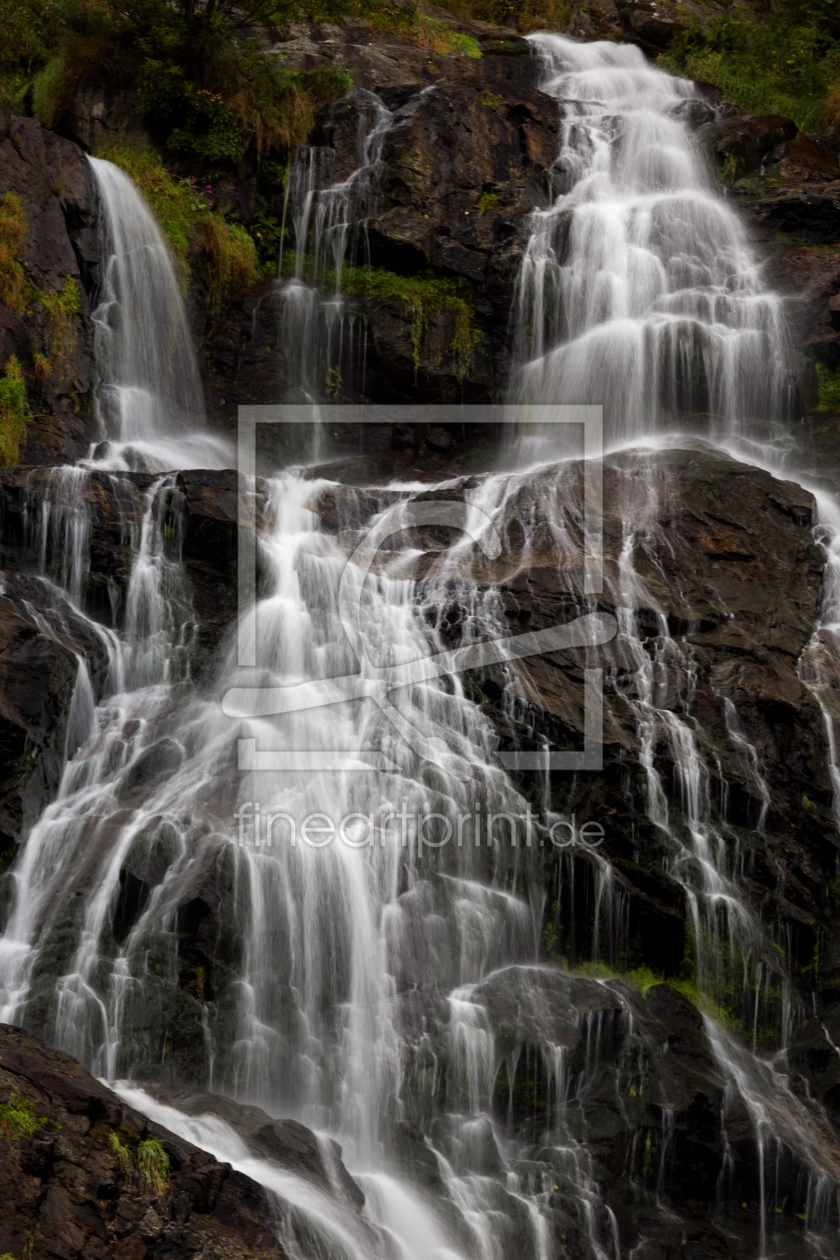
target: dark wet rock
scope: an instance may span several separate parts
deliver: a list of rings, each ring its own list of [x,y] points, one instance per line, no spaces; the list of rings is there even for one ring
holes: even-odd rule
[[[364,1204],[364,1194],[347,1171],[341,1159],[341,1147],[332,1139],[319,1140],[311,1130],[295,1120],[273,1118],[256,1106],[243,1104],[211,1093],[151,1087],[150,1093],[191,1116],[209,1115],[218,1117],[237,1131],[255,1157],[268,1160],[280,1167],[311,1180],[325,1192],[343,1197],[359,1211]]]
[[[140,1260],[178,1260],[192,1256],[224,1256],[232,1260],[281,1260],[285,1253],[277,1239],[273,1204],[264,1188],[130,1108],[69,1055],[48,1048],[18,1028],[2,1025],[0,1029],[0,1099],[6,1103],[15,1091],[33,1104],[46,1123],[30,1138],[6,1134],[0,1144],[0,1245],[5,1253],[31,1256],[33,1260],[83,1260],[120,1256]],[[139,1142],[150,1139],[161,1142],[169,1159],[171,1178],[166,1192],[157,1193],[135,1169]],[[118,1139],[126,1154],[123,1158],[112,1143]]]
[[[0,369],[12,353],[18,357],[26,374],[30,404],[34,414],[21,450],[22,463],[64,463],[85,454],[98,433],[92,410],[93,360],[93,327],[90,317],[90,296],[97,279],[96,203],[84,155],[77,146],[42,127],[36,120],[0,113],[0,196],[10,191],[19,196],[27,217],[27,232],[21,255],[28,281],[34,288],[22,316],[0,305]],[[46,382],[36,383],[32,355],[50,348],[49,320],[38,295],[58,293],[69,279],[77,284],[80,295],[80,311],[73,321],[73,344],[63,359],[56,357]]]
[[[4,864],[55,793],[67,757],[87,734],[86,723],[90,716],[81,695],[75,711],[73,705],[82,661],[95,696],[101,695],[108,675],[108,655],[104,639],[90,623],[73,609],[59,590],[46,581],[12,572],[0,572],[0,785],[0,842]]]
[[[798,136],[798,129],[792,120],[776,115],[762,116],[745,116],[734,119],[726,119],[709,127],[703,134],[704,141],[712,147],[719,164],[729,162],[733,167],[729,173],[729,179],[740,178],[760,168],[776,148],[794,143]]]
[[[145,750],[131,765],[123,782],[122,789],[126,795],[147,790],[153,780],[174,774],[180,767],[184,759],[183,749],[172,739],[164,738]]]
[[[235,470],[191,470],[162,479],[146,473],[86,471],[63,480],[50,469],[0,468],[0,560],[8,569],[27,570],[41,565],[44,509],[50,509],[45,553],[47,573],[58,572],[76,544],[62,521],[86,520],[89,563],[83,569],[82,605],[89,614],[108,626],[123,627],[132,562],[152,489],[160,482],[154,504],[170,559],[182,559],[189,587],[182,593],[196,626],[192,644],[192,667],[202,677],[215,650],[235,619],[238,605],[237,564],[238,480]],[[262,520],[266,495],[261,482],[254,504],[248,510],[249,518]]]
[[[823,150],[813,139],[798,133],[794,138],[778,145],[766,155],[766,165],[772,169],[774,163],[779,163],[778,175],[781,180],[791,183],[825,183],[836,182],[840,177],[840,167],[836,158]]]

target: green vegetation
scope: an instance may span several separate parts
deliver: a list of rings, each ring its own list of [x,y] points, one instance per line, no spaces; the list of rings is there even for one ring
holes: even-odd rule
[[[368,267],[345,267],[342,273],[342,288],[345,293],[366,296],[378,302],[391,298],[399,298],[410,320],[415,374],[419,368],[420,353],[429,328],[430,316],[445,310],[454,316],[454,333],[450,346],[459,378],[463,378],[469,370],[475,350],[482,334],[473,327],[473,307],[466,281],[438,277],[430,273],[402,276],[387,270]]]
[[[40,294],[40,300],[47,316],[49,332],[49,357],[47,361],[47,374],[56,373],[59,377],[63,374],[76,345],[76,317],[80,311],[81,295],[74,277],[67,276],[61,290],[52,294]],[[39,361],[36,365],[36,381],[43,372],[44,355],[38,355]]]
[[[824,364],[816,361],[815,366],[819,391],[819,404],[817,410],[821,411],[840,412],[840,369],[833,370]]]
[[[572,16],[572,4],[565,0],[449,0],[447,8],[462,17],[505,24],[523,33],[542,29],[565,31]]]
[[[16,314],[22,315],[26,308],[27,287],[24,268],[19,256],[27,231],[26,215],[21,202],[16,194],[8,191],[0,201],[0,301]]]
[[[170,1163],[168,1155],[161,1142],[156,1139],[148,1139],[139,1143],[137,1150],[137,1167],[139,1172],[150,1186],[159,1194],[164,1194],[168,1190],[170,1179]]]
[[[492,192],[483,192],[480,197],[478,203],[479,219],[486,209],[497,208],[501,204],[497,195]]]
[[[667,66],[691,77],[714,83],[730,101],[755,114],[779,114],[793,119],[802,132],[818,132],[840,116],[840,7],[835,0],[770,0],[765,14],[750,22],[730,12],[716,17],[703,32],[696,21],[659,60]]]
[[[190,275],[190,255],[192,251],[204,261],[208,284],[210,309],[215,313],[259,279],[260,271],[255,242],[243,227],[226,221],[223,215],[213,209],[209,197],[212,193],[212,184],[201,190],[193,180],[172,178],[154,150],[110,145],[99,150],[99,155],[117,164],[134,180],[149,203],[171,247],[185,279]]]
[[[131,1171],[133,1166],[129,1148],[125,1146],[118,1135],[115,1131],[111,1131],[108,1136],[108,1145],[112,1151],[116,1154],[120,1161],[124,1174],[128,1175]]]
[[[22,369],[17,357],[13,355],[6,362],[3,374],[0,378],[0,466],[9,466],[17,464],[20,444],[32,415],[28,402]],[[0,1125],[4,1124],[8,1127],[12,1123],[11,1114],[7,1109],[12,1106],[13,1099],[0,1109]],[[31,1106],[23,1099],[21,1105]]]
[[[15,1089],[8,1100],[0,1106],[0,1124],[9,1138],[31,1137],[46,1126],[59,1127],[56,1123],[40,1113],[35,1103],[28,1099]]]

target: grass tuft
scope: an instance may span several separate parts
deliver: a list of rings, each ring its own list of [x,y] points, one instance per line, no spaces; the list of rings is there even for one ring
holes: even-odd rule
[[[56,1123],[40,1113],[35,1103],[28,1099],[15,1088],[9,1099],[0,1106],[0,1127],[4,1128],[9,1138],[31,1137],[46,1126],[59,1127]],[[0,381],[0,399],[2,399],[2,381]],[[2,416],[2,405],[0,401],[0,416]]]
[[[170,1181],[170,1163],[168,1154],[160,1141],[156,1139],[148,1139],[139,1143],[137,1150],[137,1168],[146,1181],[158,1194],[163,1195],[168,1189]]]

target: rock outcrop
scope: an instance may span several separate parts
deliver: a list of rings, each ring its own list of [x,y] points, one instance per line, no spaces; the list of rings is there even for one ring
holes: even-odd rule
[[[4,1253],[39,1260],[101,1260],[116,1256],[140,1260],[184,1260],[188,1257],[225,1257],[234,1260],[282,1260],[286,1253],[278,1240],[276,1205],[263,1187],[133,1110],[68,1054],[45,1047],[21,1029],[0,1024],[0,1246]],[[151,1140],[161,1144],[169,1169],[157,1186],[138,1169],[138,1149]],[[29,1121],[22,1127],[10,1110]]]
[[[10,191],[20,199],[27,224],[19,256],[24,268],[24,287],[15,311],[0,302],[0,367],[14,354],[24,368],[34,420],[30,421],[20,455],[21,462],[59,464],[86,454],[97,433],[92,411],[93,361],[93,326],[90,317],[90,298],[96,283],[99,262],[96,231],[96,207],[87,165],[79,147],[42,127],[36,120],[0,114],[0,198]],[[58,308],[55,299],[64,294],[64,310]],[[43,298],[54,299],[49,311]]]

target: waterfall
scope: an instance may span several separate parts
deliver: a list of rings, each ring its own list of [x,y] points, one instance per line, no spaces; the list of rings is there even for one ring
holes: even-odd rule
[[[601,604],[557,558],[575,552],[580,530],[579,466],[571,459],[449,482],[442,488],[460,541],[425,540],[366,562],[356,548],[424,524],[431,488],[405,484],[347,494],[339,532],[325,524],[324,501],[336,485],[285,470],[269,480],[255,649],[262,688],[278,696],[359,676],[360,648],[374,669],[395,671],[432,657],[452,665],[449,677],[417,672],[382,705],[366,677],[334,702],[252,714],[242,700],[254,678],[225,643],[214,679],[200,688],[190,680],[191,595],[174,526],[175,468],[229,465],[231,452],[204,431],[200,384],[177,274],[157,225],[134,185],[110,163],[91,160],[103,214],[106,263],[96,321],[103,448],[52,483],[35,528],[42,568],[80,603],[90,525],[76,503],[89,465],[151,471],[120,631],[108,633],[111,686],[96,708],[83,675],[59,794],[34,825],[16,864],[0,953],[0,1018],[33,1026],[118,1086],[131,1104],[259,1181],[291,1206],[277,1226],[293,1260],[510,1260],[626,1260],[631,1245],[599,1182],[598,1160],[614,1138],[598,1114],[632,1114],[662,1043],[643,996],[609,973],[631,965],[626,892],[604,853],[558,854],[549,885],[542,854],[550,827],[570,826],[558,788],[544,777],[544,814],[535,821],[523,787],[498,758],[499,724],[528,723],[529,678],[502,660],[488,683],[496,720],[456,666],[459,655],[511,634],[502,580],[550,565],[561,620],[591,617]],[[620,543],[604,582],[618,631],[603,653],[607,718],[631,717],[632,750],[661,871],[681,893],[699,992],[714,1003],[729,994],[753,1050],[696,1016],[739,1132],[752,1131],[760,1166],[759,1255],[766,1257],[781,1148],[798,1160],[798,1203],[809,1213],[802,1254],[821,1256],[837,1239],[830,1189],[840,1178],[839,1144],[815,1105],[802,1103],[782,1069],[797,1002],[773,924],[753,904],[725,812],[713,802],[711,757],[691,713],[694,649],[670,625],[634,557],[669,545],[655,530],[662,491],[655,462],[684,424],[721,441],[776,434],[789,404],[785,319],[736,216],[714,193],[688,129],[697,90],[649,66],[636,48],[534,35],[550,91],[565,104],[556,204],[536,216],[515,294],[521,364],[512,389],[524,401],[604,401],[612,440],[630,445],[611,464]],[[360,128],[354,168],[338,181],[324,148],[298,150],[287,191],[296,247],[293,277],[280,277],[287,397],[319,401],[348,360],[364,385],[363,317],[341,291],[344,268],[366,255],[363,222],[378,202],[382,144],[394,117],[373,93],[354,93]],[[366,1197],[365,1214],[252,1153],[233,1127],[212,1114],[190,1115],[137,1084],[174,1062],[195,1084],[300,1120],[337,1140]],[[652,1222],[678,1230],[668,1188],[679,1106],[665,1090],[613,1164]],[[772,791],[732,700],[720,695],[727,748],[753,792],[758,833],[766,824]],[[838,627],[836,546],[823,622],[801,668],[823,701],[835,779],[839,784],[824,647]],[[760,1017],[780,1034],[774,1061],[755,1054]],[[723,1126],[721,1202],[735,1161]],[[553,901],[559,946],[541,951]],[[582,671],[592,644],[582,639],[574,665]],[[239,775],[243,747],[256,755]]]
[[[99,462],[115,468],[139,468],[153,472],[174,468],[230,466],[231,454],[228,445],[204,432],[203,394],[182,292],[173,259],[157,222],[134,183],[115,164],[102,159],[88,158],[101,209],[103,266],[98,305],[93,313],[97,377],[97,408],[106,446],[95,451]]]
[[[610,43],[580,44],[558,35],[530,35],[545,72],[542,89],[563,103],[561,148],[552,174],[560,192],[550,209],[537,213],[519,279],[516,303],[519,355],[527,360],[517,373],[513,392],[525,402],[603,402],[609,438],[618,441],[681,423],[715,439],[746,431],[751,422],[784,419],[791,406],[787,335],[781,299],[764,285],[760,265],[743,224],[719,194],[688,128],[693,110],[704,108],[696,86],[652,67],[637,47]]]

